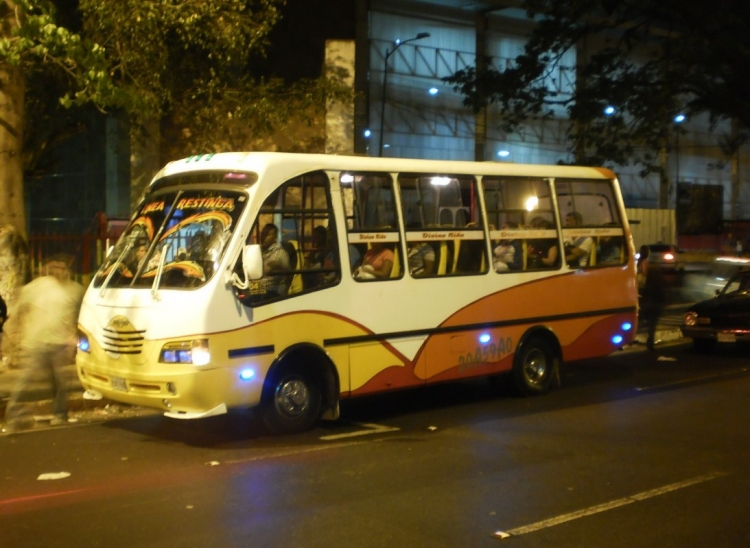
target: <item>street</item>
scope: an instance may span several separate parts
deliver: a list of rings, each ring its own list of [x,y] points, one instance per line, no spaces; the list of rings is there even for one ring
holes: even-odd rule
[[[610,357],[565,366],[560,390],[539,398],[514,398],[480,380],[401,392],[345,403],[340,420],[299,436],[269,437],[246,411],[199,421],[176,421],[156,415],[75,423],[70,426],[1,437],[0,546],[163,546],[391,546],[469,547],[486,546],[732,546],[750,545],[750,528],[746,516],[750,500],[750,473],[747,469],[750,380],[745,349],[723,348],[710,357],[693,354],[685,342],[663,345],[659,352],[624,351]],[[70,476],[45,481],[39,475],[63,473]]]

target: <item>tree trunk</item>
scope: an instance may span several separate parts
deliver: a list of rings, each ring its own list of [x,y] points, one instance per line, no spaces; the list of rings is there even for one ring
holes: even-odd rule
[[[23,165],[22,158],[24,99],[25,83],[21,67],[5,62],[0,62],[0,225],[11,224],[25,237],[27,231],[23,190]],[[9,37],[16,22],[13,3],[9,0],[2,0],[9,13],[1,23],[0,36]]]
[[[5,324],[2,340],[2,352],[4,360],[0,362],[0,366],[13,365],[14,352],[17,337],[14,330],[13,313],[16,298],[27,277],[28,256],[26,240],[27,232],[23,186],[23,161],[22,157],[25,79],[20,66],[0,61],[0,293],[9,307],[9,322]],[[0,0],[0,12],[2,16],[0,23],[0,38],[10,38],[18,23],[16,7],[12,0]]]

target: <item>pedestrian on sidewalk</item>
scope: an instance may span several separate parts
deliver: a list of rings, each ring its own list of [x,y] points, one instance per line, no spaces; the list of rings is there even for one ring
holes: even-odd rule
[[[639,262],[639,274],[642,274],[643,284],[641,291],[641,319],[646,325],[648,330],[647,347],[650,351],[654,351],[656,329],[660,317],[664,309],[667,294],[664,274],[660,265],[649,260],[649,252],[647,247],[645,250],[645,257],[643,256],[644,250],[642,247]]]
[[[7,405],[5,418],[10,430],[17,430],[32,424],[30,417],[24,416],[24,406],[21,402],[24,394],[35,380],[43,378],[52,385],[53,397],[53,425],[67,423],[67,388],[61,368],[72,363],[75,359],[77,328],[77,322],[84,291],[83,287],[71,278],[72,256],[57,253],[48,259],[42,270],[47,274],[37,278],[23,287],[13,313],[20,329],[19,354],[19,363],[23,371]]]

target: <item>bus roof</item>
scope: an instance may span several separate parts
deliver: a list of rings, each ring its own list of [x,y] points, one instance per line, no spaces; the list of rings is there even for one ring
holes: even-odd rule
[[[608,168],[594,167],[504,163],[490,161],[482,162],[396,158],[381,158],[364,156],[269,152],[229,152],[223,153],[198,155],[171,162],[159,171],[153,180],[180,173],[211,170],[235,170],[255,172],[260,176],[271,173],[282,179],[317,170],[333,170],[440,173],[450,174],[497,175],[539,177],[614,179],[616,175]]]

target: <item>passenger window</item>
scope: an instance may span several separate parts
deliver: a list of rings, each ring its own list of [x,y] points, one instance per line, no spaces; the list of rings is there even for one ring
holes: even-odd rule
[[[558,269],[561,264],[561,255],[549,181],[541,178],[487,176],[483,178],[482,184],[489,225],[494,269],[499,273],[528,270]]]
[[[402,277],[403,271],[399,226],[392,180],[388,174],[376,173],[359,173],[345,172],[340,174],[341,193],[346,217],[347,238],[349,259],[352,275],[357,281],[381,281]]]
[[[412,276],[417,278],[436,276],[486,273],[488,269],[484,224],[478,197],[478,187],[474,177],[437,174],[419,174],[409,173],[399,175],[400,198],[405,221],[409,271]]]
[[[341,275],[336,227],[331,207],[328,178],[324,173],[314,172],[289,180],[264,200],[247,242],[260,244],[263,252],[264,276],[261,280],[253,281],[241,297],[246,304],[258,305],[329,287],[339,283]]]
[[[619,265],[627,263],[626,245],[622,223],[618,211],[612,181],[604,181],[557,179],[555,185],[560,216],[564,224],[563,235],[566,263],[572,268],[586,268],[590,267]]]

